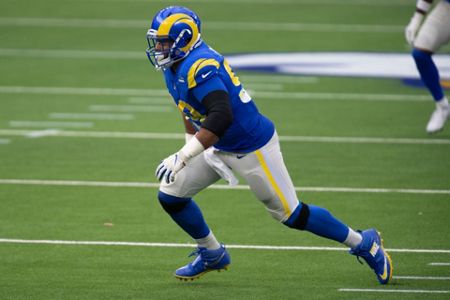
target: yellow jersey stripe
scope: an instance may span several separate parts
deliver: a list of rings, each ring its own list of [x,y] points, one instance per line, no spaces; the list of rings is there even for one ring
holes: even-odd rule
[[[194,63],[190,68],[188,72],[188,78],[187,76],[188,84],[188,88],[190,89],[196,86],[197,82],[195,81],[195,77],[198,72],[203,68],[207,66],[212,65],[219,69],[220,65],[218,61],[214,59],[209,59],[201,58],[203,59],[199,59],[196,61]]]
[[[287,217],[291,215],[291,211],[289,207],[288,202],[277,183],[276,182],[273,177],[268,167],[263,155],[260,150],[256,150],[255,153],[272,187],[274,188],[275,192],[281,201]]]
[[[214,59],[207,59],[203,61],[199,64],[199,65],[195,73],[195,75],[204,67],[209,66],[207,65],[212,65],[219,69],[220,65],[219,66],[219,62]]]
[[[188,79],[188,87],[189,89],[194,87],[196,86],[195,77],[196,71],[199,65],[200,64],[207,59],[202,58],[200,59],[199,59],[193,63],[188,72],[187,81]]]

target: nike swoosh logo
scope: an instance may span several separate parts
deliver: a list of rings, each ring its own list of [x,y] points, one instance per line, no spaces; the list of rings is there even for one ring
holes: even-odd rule
[[[238,159],[241,159],[247,155],[236,155],[237,160]]]
[[[207,77],[212,71],[210,71],[206,73],[201,75],[201,76],[203,79]]]
[[[383,274],[380,275],[380,277],[383,281],[387,279],[388,274],[387,273],[387,266],[386,257],[384,257],[384,269]]]

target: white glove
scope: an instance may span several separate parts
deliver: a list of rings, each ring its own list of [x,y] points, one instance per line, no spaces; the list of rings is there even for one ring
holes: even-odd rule
[[[187,162],[192,158],[204,151],[204,147],[194,135],[185,145],[182,149],[163,160],[158,166],[155,172],[156,177],[160,182],[164,177],[167,184],[174,182],[176,174],[185,167]]]
[[[155,174],[159,182],[164,178],[165,178],[166,183],[174,182],[175,176],[181,169],[185,167],[187,159],[184,154],[180,151],[168,157],[161,162],[157,168]]]
[[[411,19],[409,23],[405,29],[405,37],[407,42],[411,45],[413,45],[414,40],[416,36],[418,30],[424,17],[424,15],[416,12]]]

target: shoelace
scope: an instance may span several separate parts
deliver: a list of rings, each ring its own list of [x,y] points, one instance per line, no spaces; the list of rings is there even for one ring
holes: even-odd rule
[[[196,248],[196,249],[191,252],[188,256],[189,257],[196,256],[196,258],[189,264],[193,266],[193,265],[197,263],[195,262],[199,260],[203,263],[201,264],[206,267],[207,266],[207,262],[203,259],[200,258],[201,252],[205,251],[205,249]]]
[[[351,249],[350,252],[351,254],[355,255],[358,262],[363,265],[364,264],[361,260],[360,258],[363,256],[359,255],[360,251],[355,251],[355,249]]]
[[[205,266],[213,266],[220,262],[220,260],[224,257],[225,253],[225,250],[218,258],[213,261],[207,261],[206,259],[202,259],[203,262]],[[206,249],[203,249],[197,248],[191,252],[188,257],[194,256],[198,256],[202,254],[200,253],[206,251]]]
[[[360,259],[361,256],[357,255],[356,254],[357,261],[361,264],[363,265],[364,264]]]
[[[202,250],[203,249],[197,248],[191,252],[188,256],[189,257],[196,256],[200,255],[200,254]]]

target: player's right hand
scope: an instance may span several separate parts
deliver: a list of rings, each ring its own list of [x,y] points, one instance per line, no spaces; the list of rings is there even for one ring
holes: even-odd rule
[[[158,181],[165,180],[167,184],[175,180],[175,175],[186,165],[185,162],[186,160],[184,154],[180,151],[163,160],[158,166],[155,172],[156,178],[157,176]]]

